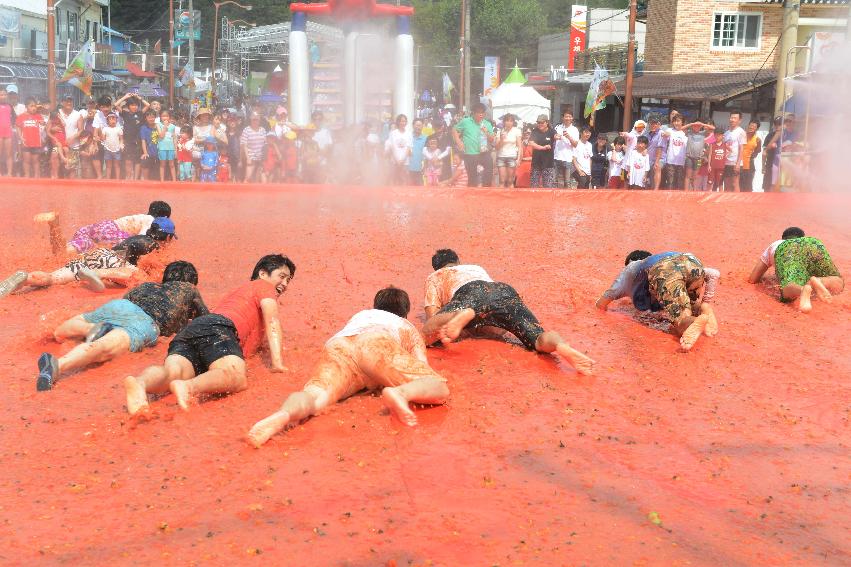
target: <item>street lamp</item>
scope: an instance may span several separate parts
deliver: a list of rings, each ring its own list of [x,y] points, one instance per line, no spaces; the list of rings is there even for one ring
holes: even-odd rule
[[[219,22],[218,15],[220,7],[228,4],[232,4],[247,11],[253,10],[251,5],[243,5],[233,0],[225,0],[221,2],[214,2],[215,11],[214,30],[214,36],[212,60],[211,93],[215,99],[216,87],[216,81],[215,77],[216,69],[216,58],[218,46],[218,26]]]

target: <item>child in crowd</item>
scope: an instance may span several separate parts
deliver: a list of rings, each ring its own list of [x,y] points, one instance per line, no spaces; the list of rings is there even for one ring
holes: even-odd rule
[[[157,130],[157,153],[159,161],[159,173],[161,181],[165,181],[165,172],[167,168],[170,172],[172,182],[176,180],[175,155],[175,134],[176,126],[171,123],[171,114],[167,111],[162,111],[160,115],[160,123],[156,126]]]
[[[611,189],[624,189],[624,181],[623,176],[625,155],[624,154],[625,139],[621,136],[617,136],[614,140],[612,150],[608,152],[607,157],[609,166],[608,171],[609,177],[607,186]]]
[[[646,136],[637,136],[635,149],[629,153],[625,166],[628,176],[627,181],[630,189],[645,189],[648,185],[648,175],[650,166],[648,152],[647,153],[648,140]]]
[[[263,173],[262,178],[264,182],[275,182],[279,181],[281,168],[283,163],[277,137],[274,131],[269,131],[266,136],[265,156],[263,163]]]
[[[123,149],[123,128],[118,125],[118,116],[114,113],[109,113],[107,117],[107,125],[100,129],[100,136],[102,141],[104,160],[106,167],[106,179],[117,179],[120,175],[120,171],[121,153]]]
[[[65,127],[57,111],[50,114],[47,132],[47,137],[49,141],[51,148],[50,167],[51,165],[51,178],[55,179],[58,178],[59,164],[67,166],[68,160],[68,155],[65,131]]]
[[[580,133],[580,139],[577,145],[573,149],[573,161],[574,169],[573,176],[577,183],[577,188],[582,189],[589,189],[591,181],[591,163],[593,152],[593,148],[590,142],[591,132],[590,128],[584,126]]]
[[[240,179],[241,136],[241,130],[240,121],[236,115],[230,115],[226,121],[226,132],[228,143],[227,151],[229,159],[229,163],[232,175],[231,178],[235,181]]]
[[[192,150],[193,144],[191,128],[185,128],[181,130],[176,147],[176,157],[178,164],[178,177],[180,181],[193,181],[193,165]]]
[[[426,186],[438,186],[440,183],[440,176],[442,171],[443,159],[450,151],[448,146],[442,152],[438,146],[438,137],[432,134],[427,140],[426,147],[423,152],[424,167]]]
[[[158,134],[156,120],[157,122],[157,114],[154,110],[150,110],[145,113],[145,123],[140,129],[140,136],[142,140],[142,154],[141,156],[144,179],[151,180],[155,179],[159,168],[158,163],[158,152],[157,148]]]
[[[460,152],[453,152],[452,158],[453,164],[453,172],[450,179],[440,182],[440,186],[461,187],[467,187],[468,181],[468,174],[466,170],[465,165]]]
[[[219,157],[216,138],[212,136],[208,136],[205,141],[204,145],[204,149],[201,154],[200,165],[201,170],[200,175],[200,181],[212,183],[216,181],[216,176]]]
[[[216,176],[217,182],[222,183],[226,183],[230,182],[231,176],[229,157],[224,151],[219,157],[219,162],[217,166],[217,172]]]
[[[697,189],[695,180],[696,172],[701,169],[705,160],[706,152],[706,140],[708,133],[715,126],[701,122],[695,122],[688,125],[684,128],[687,138],[686,147],[685,170],[686,177],[685,184],[687,192],[688,191]]]
[[[283,134],[281,139],[283,159],[283,166],[282,171],[283,177],[281,181],[285,183],[295,182],[297,180],[298,164],[298,151],[295,142],[297,135],[295,131],[289,130]]]
[[[15,123],[17,135],[20,142],[19,147],[23,163],[23,177],[40,177],[39,157],[42,152],[42,130],[45,124],[44,117],[37,112],[37,101],[31,97],[26,100],[26,112],[17,116]]]
[[[593,149],[591,171],[591,184],[592,188],[602,188],[607,186],[608,176],[608,140],[605,134],[600,133],[597,137],[596,142]]]
[[[5,166],[5,175],[11,176],[13,172],[14,162],[14,147],[13,142],[14,126],[13,122],[14,118],[14,110],[8,100],[7,90],[0,88],[0,162]]]
[[[99,147],[94,135],[91,132],[83,130],[80,134],[79,138],[80,144],[80,155],[82,175],[85,178],[101,179],[101,174],[100,162],[98,159]]]
[[[727,158],[730,152],[728,144],[724,140],[724,132],[720,130],[716,130],[714,135],[715,139],[709,150],[710,154],[709,159],[709,181],[713,191],[721,191],[723,188],[725,167]]]

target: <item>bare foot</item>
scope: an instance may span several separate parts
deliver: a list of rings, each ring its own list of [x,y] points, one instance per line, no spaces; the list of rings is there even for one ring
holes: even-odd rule
[[[440,341],[444,344],[449,344],[459,337],[464,328],[475,318],[475,310],[468,308],[459,311],[454,314],[451,319],[439,328],[436,332]]]
[[[802,287],[802,289],[799,300],[799,310],[803,313],[809,313],[812,309],[811,296],[813,291],[812,286],[808,283]]]
[[[382,395],[382,400],[386,407],[404,424],[410,426],[416,426],[418,421],[416,414],[411,410],[407,401],[395,388],[391,387],[383,388]]]
[[[556,352],[567,359],[574,367],[578,373],[585,375],[592,375],[595,362],[594,360],[580,352],[572,348],[566,343],[562,343],[556,346]]]
[[[832,295],[819,278],[813,275],[808,282],[817,295],[820,300],[828,303],[832,303]]]
[[[695,319],[682,335],[680,339],[680,343],[683,350],[688,351],[693,347],[699,338],[704,332],[708,323],[709,318],[707,314],[702,314]]]
[[[127,376],[124,381],[127,399],[127,407],[130,415],[134,415],[143,410],[147,410],[149,406],[147,398],[147,394],[143,385],[134,376]]]
[[[247,434],[247,441],[258,448],[266,442],[273,436],[285,428],[290,420],[290,416],[288,412],[281,410],[256,423]]]
[[[84,282],[87,287],[93,291],[100,293],[106,288],[103,282],[95,271],[87,267],[81,267],[77,274],[80,281]]]
[[[704,334],[708,337],[713,337],[717,334],[719,329],[717,319],[713,311],[707,314],[708,319],[704,330]]]
[[[54,221],[57,217],[57,213],[53,211],[48,212],[40,213],[34,216],[34,221],[41,223],[49,223]]]
[[[175,397],[181,409],[188,412],[191,399],[191,395],[188,386],[184,380],[173,380],[169,385],[170,390]]]

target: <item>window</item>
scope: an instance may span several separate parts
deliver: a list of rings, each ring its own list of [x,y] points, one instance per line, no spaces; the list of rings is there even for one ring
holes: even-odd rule
[[[74,41],[78,40],[78,16],[76,12],[67,11],[67,23],[68,39]]]
[[[738,13],[714,13],[711,47],[721,49],[737,49],[754,50],[759,48],[760,44],[762,14]]]

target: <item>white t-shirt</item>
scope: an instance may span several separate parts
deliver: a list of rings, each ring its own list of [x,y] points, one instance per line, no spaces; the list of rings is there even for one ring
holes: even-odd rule
[[[669,133],[666,164],[670,165],[681,166],[685,165],[687,136],[684,131],[671,129]]]
[[[636,150],[630,153],[627,162],[629,168],[628,173],[628,184],[638,186],[644,187],[645,178],[649,170],[649,157]]]
[[[729,150],[726,163],[728,165],[737,165],[741,148],[747,141],[745,131],[740,127],[730,131],[724,133],[724,142],[728,144]]]
[[[66,140],[69,140],[79,133],[79,129],[80,119],[82,115],[80,111],[73,110],[67,117],[61,109],[58,114],[64,125]],[[75,141],[69,145],[73,149],[79,149],[79,140],[73,140]]]
[[[138,214],[136,215],[129,215],[113,220],[119,229],[131,235],[141,235],[147,233],[151,226],[154,220],[153,216],[145,214]]]
[[[394,163],[400,165],[409,163],[409,151],[413,146],[413,141],[412,134],[408,131],[401,131],[395,127],[389,134],[386,144],[386,147],[390,154]]]
[[[553,129],[563,137],[555,142],[554,155],[554,159],[560,161],[572,162],[574,155],[574,147],[567,139],[566,133],[572,139],[579,142],[579,130],[574,126],[565,126],[563,123],[558,125]]]
[[[780,239],[770,244],[764,251],[760,257],[760,259],[767,267],[771,268],[774,264],[774,256],[777,248],[784,240]]]
[[[101,128],[107,127],[108,125],[107,119],[105,114],[101,111],[97,110],[93,119],[92,123],[92,127],[96,129]]]
[[[580,141],[577,146],[573,150],[573,158],[585,175],[591,175],[591,160],[593,153],[593,147],[591,143],[587,141],[585,142]]]
[[[101,127],[102,138],[103,136],[102,144],[105,149],[113,153],[121,151],[121,142],[120,137],[123,136],[123,128],[119,126],[112,127],[108,126]]]
[[[609,177],[619,177],[623,171],[624,159],[624,152],[612,150],[608,152],[607,157],[609,164]]]
[[[484,269],[477,265],[459,265],[455,266],[448,266],[436,271],[429,275],[426,282],[425,307],[435,307],[439,308],[448,303],[458,289],[469,282],[478,280],[489,282],[493,281]]]
[[[326,128],[321,128],[314,133],[313,139],[317,144],[320,150],[323,151],[329,147],[333,144],[333,140],[330,131]]]
[[[358,312],[347,323],[344,328],[334,335],[330,340],[341,337],[347,337],[359,335],[368,332],[381,332],[392,335],[395,339],[401,342],[403,333],[412,332],[417,333],[416,328],[407,320],[387,311],[376,309],[371,309]]]
[[[498,151],[497,157],[506,158],[513,158],[518,156],[519,143],[522,138],[522,132],[519,127],[515,126],[510,130],[500,134],[503,140],[503,144]]]

